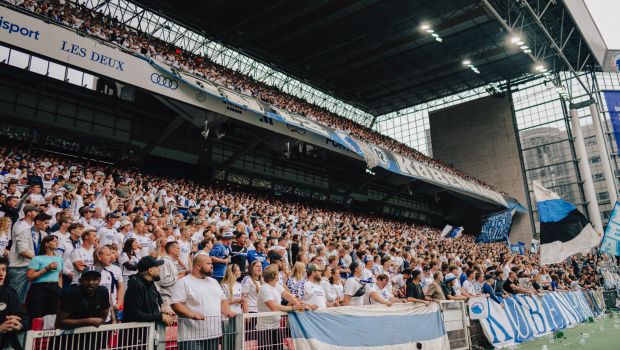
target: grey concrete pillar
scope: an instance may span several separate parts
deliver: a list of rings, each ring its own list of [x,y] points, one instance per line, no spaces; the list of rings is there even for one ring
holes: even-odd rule
[[[584,191],[588,211],[589,219],[595,231],[601,234],[603,233],[603,229],[600,212],[597,199],[592,176],[589,164],[589,158],[587,152],[578,114],[578,110],[571,108],[569,111],[572,132],[575,139],[574,144],[576,154],[579,160],[578,164]]]
[[[617,202],[618,198],[616,185],[610,161],[610,154],[607,147],[607,143],[603,133],[603,131],[600,120],[600,115],[596,103],[589,104],[589,106],[593,122],[593,125],[597,142],[598,149],[600,156],[607,189],[612,206]]]

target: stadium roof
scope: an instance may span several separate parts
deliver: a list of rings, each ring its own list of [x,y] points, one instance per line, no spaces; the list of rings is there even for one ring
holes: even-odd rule
[[[418,0],[262,1],[189,1],[133,0],[138,4],[204,34],[211,39],[268,65],[374,116],[378,116],[496,82],[533,76],[536,59],[554,72],[567,69],[567,61],[560,58],[537,23],[536,17],[526,13],[518,0]],[[581,44],[581,38],[560,1],[529,0],[530,4],[571,64],[576,61],[581,68],[594,63],[588,47]],[[525,44],[517,45],[509,40],[518,33]],[[528,56],[520,46],[525,45],[532,51]],[[480,73],[464,64],[467,59]]]

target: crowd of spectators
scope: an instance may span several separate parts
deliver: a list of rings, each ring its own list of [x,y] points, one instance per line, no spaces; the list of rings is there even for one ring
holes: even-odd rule
[[[236,91],[246,94],[285,110],[304,116],[324,125],[347,132],[354,137],[367,142],[382,146],[404,156],[421,162],[458,176],[495,191],[499,191],[488,184],[449,166],[387,136],[381,134],[367,127],[296,97],[287,94],[274,87],[265,84],[213,62],[207,57],[200,56],[125,25],[114,18],[70,0],[4,0],[22,8],[102,40],[112,42],[128,50],[146,55],[154,59],[168,64],[178,69],[207,79]]]
[[[66,329],[123,321],[186,323],[179,335],[179,343],[197,341],[191,332],[211,317],[270,311],[297,311],[339,306],[414,302],[429,303],[441,300],[465,300],[474,296],[488,295],[501,305],[502,299],[516,293],[540,294],[549,291],[576,290],[599,287],[600,283],[596,270],[599,256],[588,255],[556,265],[540,266],[536,254],[518,255],[510,252],[505,243],[476,244],[472,235],[453,239],[441,239],[437,228],[402,221],[335,210],[224,187],[205,186],[183,179],[168,178],[77,158],[64,158],[40,151],[29,151],[5,147],[0,149],[0,256],[7,257],[0,260],[0,301],[8,306],[0,312],[0,330],[9,335],[27,328],[30,319],[55,316],[55,327]],[[266,344],[275,340],[278,322],[262,319],[249,327],[265,334],[260,339]],[[205,337],[205,347],[213,346],[215,337]]]

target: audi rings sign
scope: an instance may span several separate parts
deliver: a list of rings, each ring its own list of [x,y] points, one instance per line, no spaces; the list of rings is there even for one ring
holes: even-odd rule
[[[168,88],[172,90],[176,90],[179,86],[178,82],[174,79],[157,73],[152,73],[150,77],[151,77],[151,82],[160,86],[162,86]]]
[[[270,105],[264,102],[183,71],[113,44],[77,34],[74,30],[21,13],[0,5],[0,17],[8,29],[0,31],[0,42],[46,57],[97,75],[106,76],[117,81],[132,85],[200,108],[218,113],[240,121],[300,140],[304,142],[364,161],[371,167],[380,167],[392,172],[426,182],[488,202],[507,207],[507,201],[501,194],[450,173],[413,159],[409,159],[382,147],[356,139],[344,131],[330,128],[310,119]]]

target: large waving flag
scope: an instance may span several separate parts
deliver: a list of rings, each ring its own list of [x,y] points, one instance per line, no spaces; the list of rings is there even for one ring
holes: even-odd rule
[[[606,253],[610,254],[612,256],[620,256],[620,213],[619,209],[620,205],[620,202],[616,202],[612,211],[607,225],[605,231],[603,239],[601,244],[600,251]]]
[[[393,350],[416,349],[449,349],[449,343],[438,304],[434,303],[428,305],[407,303],[409,304],[395,304],[390,307],[379,305],[368,305],[361,307],[344,307],[321,309],[312,312],[290,313],[288,319],[295,350],[364,350],[369,349]],[[377,333],[379,329],[383,330]]]
[[[583,214],[578,211],[574,205],[562,199],[554,192],[544,188],[539,182],[533,181],[534,193],[538,206],[540,221],[540,244],[541,264],[551,264],[561,262],[572,255],[579,253],[587,253],[601,242],[601,235],[596,232]]]
[[[459,238],[462,234],[464,230],[463,227],[454,227],[450,225],[446,225],[441,234],[441,238]]]
[[[488,243],[502,241],[506,241],[508,237],[511,228],[513,217],[517,210],[517,206],[512,206],[511,208],[483,217],[482,222],[481,232],[476,239],[476,243]]]

